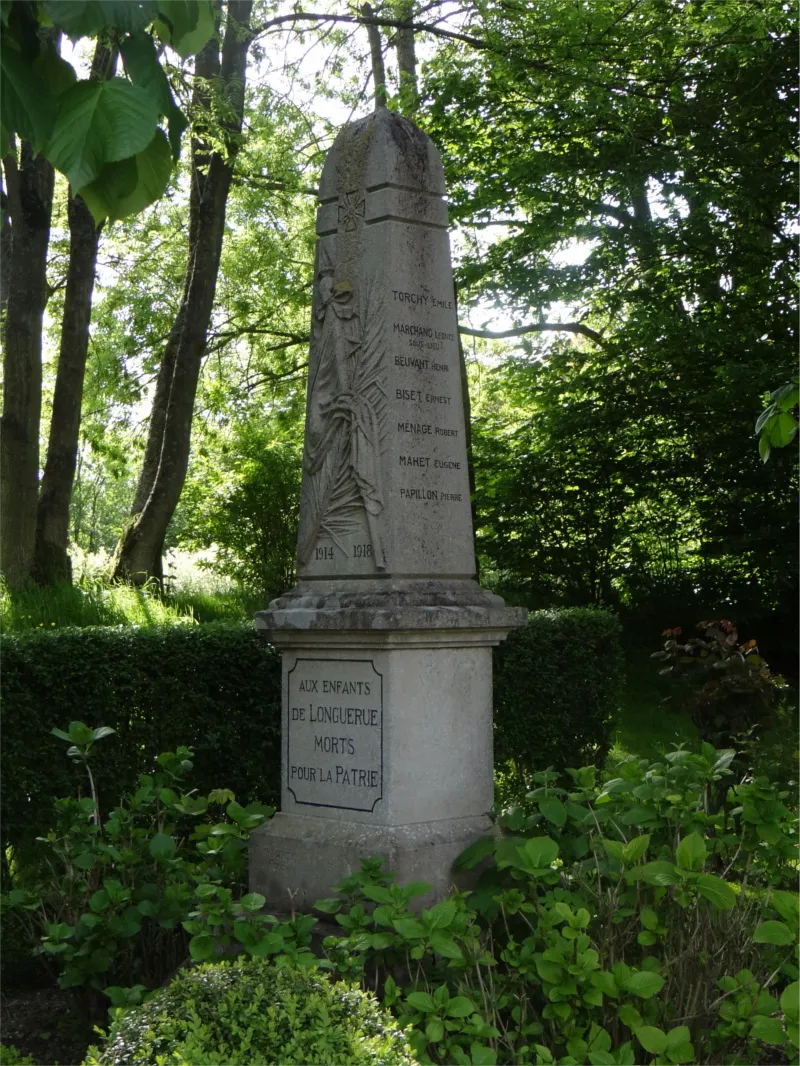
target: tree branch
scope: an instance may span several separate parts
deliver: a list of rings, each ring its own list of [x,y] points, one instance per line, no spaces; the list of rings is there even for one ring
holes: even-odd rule
[[[602,337],[598,332],[581,323],[554,323],[544,322],[529,324],[525,326],[499,331],[479,330],[459,325],[458,330],[460,334],[487,339],[502,339],[521,336],[533,332],[569,332],[587,337],[597,344],[602,346]]]

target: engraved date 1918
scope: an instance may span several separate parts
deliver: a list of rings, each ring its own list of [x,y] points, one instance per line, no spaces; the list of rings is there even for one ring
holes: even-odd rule
[[[368,544],[359,544],[353,545],[353,558],[369,558],[373,556],[373,548],[371,544],[367,543]]]

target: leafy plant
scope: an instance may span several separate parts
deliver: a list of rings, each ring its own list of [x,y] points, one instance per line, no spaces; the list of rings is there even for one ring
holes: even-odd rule
[[[189,122],[175,102],[166,74],[160,63],[156,37],[186,58],[198,51],[214,32],[214,12],[208,0],[151,0],[64,4],[53,0],[24,3],[3,3],[1,154],[6,156],[13,134],[29,142],[69,179],[73,191],[81,195],[98,223],[106,217],[119,218],[136,213],[163,194],[180,150],[181,134]],[[53,33],[63,33],[76,41],[83,37],[108,37],[119,50],[127,77],[79,80],[73,67],[58,54]],[[165,117],[168,135],[157,125]]]
[[[117,1016],[104,1049],[90,1048],[84,1066],[145,1066],[168,1062],[183,1066],[203,1066],[214,1063],[322,1063],[347,1066],[415,1066],[406,1039],[389,1011],[382,1010],[371,995],[340,982],[333,984],[327,976],[310,967],[298,968],[288,963],[280,965],[254,958],[201,966],[182,973],[144,1005]]]
[[[501,835],[476,842],[458,861],[463,868],[486,867],[472,893],[458,893],[428,909],[412,910],[412,900],[429,886],[419,884],[400,887],[373,860],[339,887],[340,896],[317,903],[317,909],[334,914],[345,935],[325,939],[324,946],[333,970],[376,989],[404,1024],[412,1024],[411,1045],[420,1062],[446,1063],[627,1064],[654,1062],[756,1061],[796,1044],[797,935],[800,918],[796,893],[778,886],[793,884],[797,821],[768,781],[731,784],[732,752],[703,744],[700,753],[678,750],[657,763],[630,758],[602,779],[594,767],[568,770],[566,785],[554,771],[539,771],[525,803],[500,815]],[[771,802],[770,844],[751,818],[766,817]],[[727,781],[725,804],[714,811],[709,798]]]
[[[759,453],[763,461],[768,462],[772,447],[785,447],[795,438],[798,426],[796,418],[792,412],[800,400],[800,383],[796,379],[786,383],[768,395],[769,401],[756,422],[755,431],[759,436]]]
[[[115,731],[107,727],[94,729],[74,720],[66,731],[55,729],[53,733],[71,744],[68,754],[85,767],[92,795],[60,798],[55,804],[56,824],[40,842],[44,863],[18,872],[17,885],[4,897],[8,909],[22,921],[30,940],[58,971],[60,987],[82,989],[87,1012],[98,1015],[102,990],[115,1006],[139,1002],[148,989],[158,985],[185,956],[187,947],[194,958],[207,958],[234,941],[253,954],[270,954],[284,947],[285,938],[297,942],[296,929],[267,932],[278,920],[259,914],[264,897],[246,896],[237,902],[233,892],[246,878],[246,850],[248,833],[274,812],[256,803],[243,808],[228,789],[214,790],[207,798],[185,789],[184,777],[192,768],[191,749],[184,747],[158,756],[156,773],[140,775],[137,789],[104,815],[89,762],[97,742]]]
[[[714,744],[741,744],[768,725],[777,704],[779,689],[787,687],[782,677],[773,675],[758,650],[757,642],[753,639],[740,644],[736,627],[730,620],[701,621],[696,628],[703,634],[680,641],[683,631],[679,628],[664,630],[666,639],[662,650],[651,657],[665,664],[660,672],[675,679],[686,695],[685,703],[702,739]]]

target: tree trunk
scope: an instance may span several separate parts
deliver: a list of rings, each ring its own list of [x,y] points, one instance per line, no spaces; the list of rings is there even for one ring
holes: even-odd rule
[[[68,552],[70,503],[73,489],[78,449],[83,387],[88,349],[91,309],[99,241],[99,230],[83,200],[70,194],[68,201],[68,217],[70,233],[70,253],[48,448],[38,504],[34,569],[34,576],[39,584],[51,585],[71,578],[71,564]],[[104,80],[113,75],[117,55],[101,41],[96,45],[91,76],[95,80]]]
[[[414,31],[410,27],[414,14],[414,0],[400,0],[395,7],[397,18],[405,21],[410,24],[397,29],[395,37],[395,47],[398,65],[400,108],[403,115],[413,119],[418,109],[418,90]]]
[[[252,0],[229,0],[221,59],[216,41],[211,41],[195,60],[194,114],[210,113],[210,81],[215,80],[226,95],[228,107],[221,131],[227,149],[225,156],[211,148],[199,123],[192,141],[192,184],[190,202],[189,252],[181,305],[169,337],[157,385],[144,462],[129,523],[118,544],[112,577],[139,585],[154,577],[161,581],[163,546],[166,532],[182,490],[188,466],[195,395],[213,307],[224,229],[227,200],[243,118],[247,50],[249,46]]]
[[[366,26],[370,47],[372,71],[374,90],[374,111],[386,106],[387,97],[385,71],[380,33],[377,25],[369,22]],[[374,14],[372,7],[369,3],[364,3],[361,9],[362,15],[366,18],[372,18]]]
[[[2,418],[2,447],[0,451],[0,567],[10,588],[19,588],[31,582],[34,557],[39,466],[39,436],[42,389],[42,320],[47,297],[46,270],[54,186],[54,168],[40,155],[35,157],[30,143],[22,142],[19,161],[15,150],[10,151],[3,161],[6,181],[11,242],[10,255],[4,264],[8,293],[8,301],[3,333],[4,400]]]

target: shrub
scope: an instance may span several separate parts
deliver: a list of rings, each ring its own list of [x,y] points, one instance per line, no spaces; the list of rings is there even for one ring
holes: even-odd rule
[[[740,644],[736,627],[730,620],[701,621],[696,627],[703,636],[688,637],[681,644],[682,628],[666,629],[662,634],[666,639],[662,650],[651,656],[665,664],[659,672],[671,677],[682,691],[685,709],[689,712],[701,738],[717,745],[747,745],[773,723],[781,689],[787,687],[783,678],[772,674],[753,639]]]
[[[23,1054],[13,1045],[8,1045],[0,1044],[0,1066],[36,1066],[35,1060],[31,1057]]]
[[[249,624],[216,623],[145,629],[119,627],[41,631],[3,637],[0,711],[3,739],[0,755],[0,799],[4,813],[4,841],[23,864],[35,838],[50,829],[53,796],[71,794],[81,779],[63,758],[49,728],[74,718],[103,723],[116,730],[117,738],[98,768],[97,788],[110,801],[135,790],[138,774],[152,772],[157,754],[184,745],[193,747],[193,783],[205,796],[224,783],[242,804],[256,800],[277,805],[280,793],[280,656],[276,649],[263,645]],[[519,771],[530,772],[556,763],[573,765],[601,758],[608,750],[622,675],[618,623],[612,614],[583,609],[533,613],[526,628],[513,634],[495,653],[495,720],[498,763],[511,758]]]
[[[6,916],[25,930],[32,949],[49,960],[58,973],[60,987],[80,989],[85,1012],[92,1017],[106,1013],[101,991],[116,1005],[136,1003],[149,988],[159,985],[185,957],[187,947],[194,958],[205,959],[235,941],[247,951],[266,955],[285,948],[287,937],[296,948],[295,929],[272,929],[278,920],[260,913],[265,897],[253,893],[234,903],[234,890],[247,880],[246,843],[250,830],[270,816],[274,809],[254,804],[242,808],[228,790],[218,790],[207,797],[186,790],[184,778],[192,768],[190,748],[160,754],[157,774],[139,776],[138,789],[110,811],[103,812],[91,765],[98,740],[110,751],[113,731],[106,727],[92,729],[75,720],[66,732],[52,731],[71,744],[68,753],[86,772],[90,796],[56,800],[54,826],[38,844],[42,861],[25,869],[17,886],[1,898]]]
[[[381,1010],[374,997],[344,983],[331,983],[327,976],[314,970],[275,966],[262,959],[254,958],[205,965],[180,973],[168,987],[158,992],[149,1002],[116,1018],[105,1049],[90,1048],[84,1066],[146,1066],[164,1061],[180,1066],[247,1063],[254,1066],[320,1063],[340,1066],[414,1066],[407,1040],[388,1011]]]
[[[0,797],[3,811],[4,851],[10,844],[19,863],[29,854],[36,836],[44,835],[51,826],[53,797],[72,794],[85,777],[64,759],[58,742],[49,732],[51,726],[77,718],[107,724],[118,734],[97,770],[97,788],[110,805],[125,792],[135,792],[138,774],[152,772],[158,754],[185,745],[193,747],[193,782],[204,795],[225,784],[243,805],[255,800],[276,804],[280,791],[280,665],[278,653],[261,642],[250,625],[215,623],[204,626],[180,626],[151,629],[119,628],[67,629],[2,637],[1,712],[3,743],[0,752]]]
[[[618,618],[608,612],[583,607],[531,613],[526,627],[515,631],[496,650],[494,660],[495,754],[496,764],[509,762],[521,778],[552,765],[571,766],[602,762],[610,747],[625,674]]]
[[[560,788],[556,771],[539,771],[526,803],[501,819],[502,836],[479,841],[460,858],[463,866],[489,863],[473,894],[456,893],[432,907],[413,914],[408,903],[429,885],[396,886],[373,859],[339,886],[340,897],[317,902],[317,909],[335,914],[344,936],[326,938],[323,944],[336,973],[380,990],[383,1002],[399,1015],[399,1025],[412,1024],[411,1047],[421,1063],[493,1063],[631,1066],[635,1063],[780,1062],[798,1046],[798,931],[800,916],[796,886],[797,819],[783,794],[766,778],[730,785],[722,808],[709,812],[706,797],[727,779],[734,754],[704,744],[698,753],[680,750],[657,762],[629,758],[603,780],[593,766],[569,771],[570,787]]]

